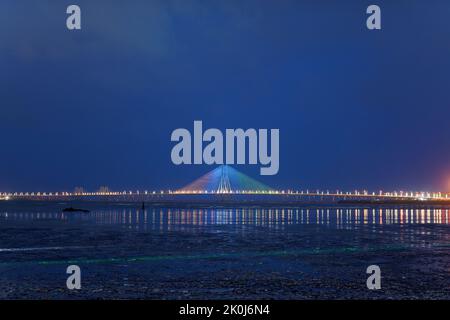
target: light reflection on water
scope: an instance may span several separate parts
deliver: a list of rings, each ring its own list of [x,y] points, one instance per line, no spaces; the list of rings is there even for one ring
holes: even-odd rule
[[[36,212],[0,212],[0,220],[20,221],[27,220],[53,220],[84,221],[102,225],[119,225],[140,230],[172,230],[188,226],[235,225],[244,225],[274,228],[283,228],[290,225],[325,225],[340,229],[350,229],[361,225],[450,224],[450,209],[443,209],[431,208],[427,209],[407,208],[291,208],[287,209],[277,208],[204,209],[184,209],[152,208],[144,210],[125,208],[127,209],[118,209],[96,210],[88,213]]]

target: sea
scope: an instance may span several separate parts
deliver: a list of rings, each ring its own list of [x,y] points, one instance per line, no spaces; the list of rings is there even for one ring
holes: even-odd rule
[[[450,299],[450,208],[426,206],[307,205],[295,207],[223,207],[219,206],[199,207],[161,207],[129,202],[112,202],[0,201],[0,299],[271,299],[294,300],[329,299]],[[72,276],[70,266],[79,267],[79,289],[68,286],[68,278]],[[373,265],[378,269],[379,288],[373,288]],[[68,207],[86,209],[90,212],[63,212]]]

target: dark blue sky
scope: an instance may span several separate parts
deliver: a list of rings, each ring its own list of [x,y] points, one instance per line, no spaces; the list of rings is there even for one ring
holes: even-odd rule
[[[0,4],[0,130],[1,142],[0,173],[0,191],[70,191],[77,185],[93,191],[103,184],[115,189],[173,188],[182,186],[212,168],[207,166],[174,166],[170,158],[172,130],[181,127],[192,129],[194,120],[202,120],[205,127],[228,128],[280,128],[280,170],[277,176],[258,177],[259,166],[240,166],[236,168],[270,185],[281,188],[399,190],[450,189],[450,2],[445,0],[335,1],[193,0],[165,1],[32,1],[2,0]],[[368,31],[365,25],[367,5],[377,3],[382,8],[382,31]],[[66,30],[66,6],[79,3],[82,10],[82,30],[74,32]]]

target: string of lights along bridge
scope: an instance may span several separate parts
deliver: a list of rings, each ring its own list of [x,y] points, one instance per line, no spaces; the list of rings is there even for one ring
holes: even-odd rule
[[[175,190],[144,191],[134,190],[115,191],[103,190],[95,192],[76,191],[72,192],[6,192],[0,193],[0,200],[52,200],[72,198],[77,199],[84,199],[119,200],[142,201],[161,200],[162,198],[175,200],[183,196],[221,196],[222,200],[227,195],[268,197],[294,201],[323,201],[334,202],[342,200],[415,200],[420,201],[433,200],[450,201],[450,193],[434,192],[407,192],[403,191],[385,192],[368,192],[367,190],[346,192],[338,190],[334,192],[317,190],[276,190],[250,177],[227,165],[221,165],[182,188]]]

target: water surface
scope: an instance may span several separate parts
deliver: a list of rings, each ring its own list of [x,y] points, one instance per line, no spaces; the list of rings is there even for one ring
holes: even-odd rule
[[[127,203],[70,203],[44,202],[8,202],[0,203],[0,299],[30,298],[34,299],[109,298],[182,299],[378,299],[402,298],[450,299],[450,210],[446,208],[389,207],[383,208],[361,207],[245,208],[151,208],[141,209],[139,204]],[[69,291],[66,287],[66,267],[72,264],[80,265],[82,272],[82,290]],[[374,263],[382,269],[382,289],[374,291],[366,288],[366,268]],[[63,213],[62,208],[69,206],[91,209],[91,213]]]

